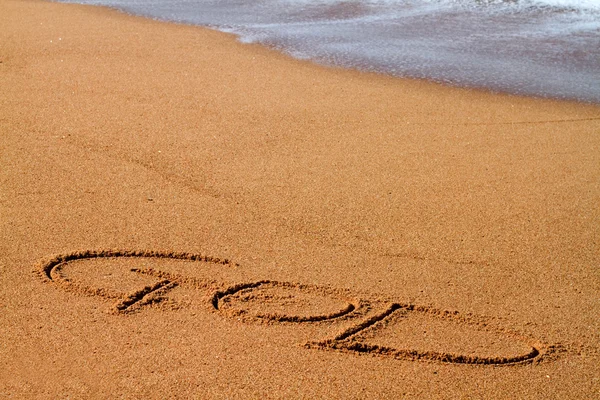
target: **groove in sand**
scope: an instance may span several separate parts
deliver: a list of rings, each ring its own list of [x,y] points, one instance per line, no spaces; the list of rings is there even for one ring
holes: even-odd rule
[[[321,286],[263,280],[230,284],[212,279],[201,279],[152,268],[130,268],[127,272],[154,278],[158,281],[123,295],[116,295],[104,288],[80,284],[64,270],[69,263],[98,259],[154,259],[203,262],[224,266],[240,266],[226,259],[189,253],[125,250],[90,250],[59,255],[37,264],[35,271],[46,282],[54,282],[68,291],[117,301],[110,310],[119,314],[127,313],[164,300],[175,288],[208,289],[213,293],[207,300],[212,310],[226,316],[233,317],[242,322],[295,323],[312,323],[345,324],[344,328],[330,338],[306,343],[305,347],[384,357],[402,360],[482,365],[516,365],[539,361],[554,348],[506,329],[493,329],[482,319],[473,316],[465,317],[456,312],[377,299],[370,301],[351,295],[350,291],[333,289]],[[481,344],[460,343],[463,330],[481,336]],[[436,342],[414,331],[423,328],[440,328]],[[381,311],[372,313],[368,305],[378,304]],[[433,346],[432,351],[421,347]],[[491,346],[499,341],[502,345]]]

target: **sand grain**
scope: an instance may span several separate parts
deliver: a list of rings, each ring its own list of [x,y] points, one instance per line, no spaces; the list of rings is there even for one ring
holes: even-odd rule
[[[600,252],[600,110],[597,106],[485,93],[316,66],[206,29],[150,21],[99,8],[24,0],[0,1],[0,371],[0,397],[255,398],[592,398],[600,396],[600,307],[598,303]],[[423,337],[377,313],[411,307],[416,329],[449,329],[447,335]],[[215,294],[249,284],[259,289],[235,300],[232,314],[214,308]],[[467,365],[462,361],[520,356],[523,344],[541,352],[517,364]],[[361,327],[386,322],[393,333],[367,342]],[[56,282],[52,270],[58,267],[69,283]],[[454,356],[442,360],[427,350]],[[472,328],[474,344],[462,336]]]

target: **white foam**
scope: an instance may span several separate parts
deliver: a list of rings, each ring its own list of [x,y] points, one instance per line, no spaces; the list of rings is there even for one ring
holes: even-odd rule
[[[508,10],[517,11],[533,7],[544,8],[550,7],[560,9],[584,12],[600,12],[600,0],[420,0],[408,1],[414,4],[425,3],[467,8],[502,8]],[[393,5],[400,5],[407,2],[404,0],[365,0],[366,2]],[[335,2],[339,0],[329,0]]]
[[[555,7],[575,9],[590,10],[596,10],[600,11],[600,0],[534,0],[533,3],[538,3],[542,5],[547,5]]]

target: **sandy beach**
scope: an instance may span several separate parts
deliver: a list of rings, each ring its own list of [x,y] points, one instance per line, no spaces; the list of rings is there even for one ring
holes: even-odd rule
[[[0,0],[0,398],[473,398],[588,399],[600,397],[600,106],[497,94],[320,66],[290,58],[261,46],[241,44],[233,36],[201,28],[154,21],[102,8],[27,0]]]

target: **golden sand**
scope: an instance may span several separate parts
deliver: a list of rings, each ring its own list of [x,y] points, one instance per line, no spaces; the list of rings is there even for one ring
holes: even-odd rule
[[[100,8],[25,0],[1,0],[0,5],[0,367],[0,397],[29,398],[458,398],[592,398],[600,396],[600,184],[600,110],[598,106],[486,93],[319,66],[292,59],[259,46],[240,44],[231,36],[201,28],[156,22]]]

